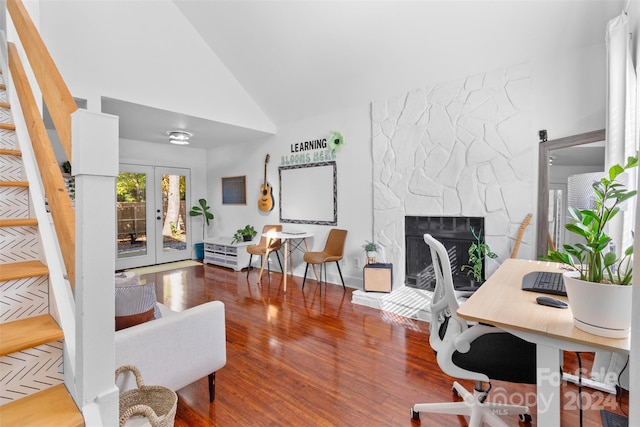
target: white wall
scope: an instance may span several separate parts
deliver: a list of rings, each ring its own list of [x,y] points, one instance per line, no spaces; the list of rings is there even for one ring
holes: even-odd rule
[[[203,51],[210,52],[171,1],[164,0],[159,2],[89,2],[49,1],[41,3],[43,35],[73,94],[89,100],[88,109],[98,111],[100,96],[108,96],[202,117],[271,130],[273,126],[215,55],[202,55]],[[346,253],[349,262],[344,271],[353,286],[360,286],[361,270],[353,267],[353,257],[365,258],[360,244],[372,237],[372,163],[370,150],[371,134],[370,106],[362,104],[347,110],[340,110],[281,126],[277,135],[266,139],[264,144],[226,146],[209,152],[204,156],[193,155],[194,167],[207,169],[205,181],[199,189],[199,180],[192,176],[193,188],[192,201],[206,191],[216,216],[210,235],[231,235],[236,229],[250,222],[256,226],[278,221],[277,207],[268,214],[261,213],[255,206],[262,177],[265,154],[270,153],[269,182],[277,184],[277,168],[280,156],[288,153],[290,144],[328,135],[333,129],[345,135],[346,145],[338,154],[338,226],[349,230]],[[551,139],[604,127],[604,27],[603,42],[586,48],[569,52],[555,52],[545,57],[531,58],[532,96],[531,145],[538,146],[537,129],[547,129]],[[121,142],[121,157],[130,161],[163,162],[171,166],[181,161],[179,151],[138,143],[130,146]],[[247,174],[249,207],[221,206],[220,177]],[[304,226],[318,234],[313,248],[318,249],[323,245],[329,226]],[[174,65],[170,58],[188,58],[198,56],[198,65]],[[157,21],[167,22],[165,26],[143,26],[150,15]],[[486,71],[512,65],[502,63],[487,67]],[[87,53],[101,50],[100,60]],[[146,12],[153,3],[153,15]],[[151,80],[157,84],[140,84]],[[425,81],[423,85],[440,83]],[[301,274],[303,265],[295,271]],[[181,29],[168,32],[166,28]],[[391,98],[398,93],[387,93]],[[468,75],[464,69],[459,75]],[[274,188],[276,200],[278,188]]]
[[[289,153],[291,144],[325,136],[336,130],[344,135],[346,144],[337,154],[338,176],[338,227],[349,229],[345,253],[349,264],[343,271],[348,286],[362,288],[362,269],[353,267],[353,258],[358,257],[362,263],[365,257],[361,245],[373,236],[373,207],[371,137],[371,121],[370,104],[307,119],[279,128],[278,134],[266,140],[263,145],[228,146],[208,151],[208,192],[216,217],[213,231],[216,236],[231,236],[236,229],[248,224],[260,227],[266,223],[279,223],[278,208],[277,168],[280,156]],[[603,43],[571,52],[559,52],[543,58],[531,58],[532,103],[530,136],[527,143],[532,147],[531,161],[534,167],[533,192],[537,191],[537,161],[538,129],[547,129],[551,139],[604,128],[605,78],[604,40]],[[221,205],[221,176],[247,175],[248,207]],[[264,158],[268,152],[271,156],[268,172],[268,180],[274,187],[275,209],[267,214],[261,213],[256,205],[263,172]],[[317,233],[313,249],[322,249],[327,232],[332,227],[285,224],[285,228],[294,226]],[[329,267],[329,280],[339,284],[339,279]],[[299,262],[295,274],[304,275],[304,264]],[[537,194],[530,194],[533,201],[532,212],[536,211]],[[534,231],[535,219],[529,227]],[[424,82],[428,85],[436,82]]]
[[[567,184],[568,177],[573,175],[594,172],[603,172],[605,166],[555,166],[550,169],[549,182],[551,184]]]
[[[370,144],[370,109],[368,105],[311,118],[280,128],[277,135],[271,137],[261,145],[228,146],[208,152],[208,192],[216,218],[214,222],[214,232],[216,236],[232,236],[235,230],[249,223],[259,230],[264,224],[279,223],[278,196],[278,168],[281,164],[281,156],[291,155],[291,144],[328,137],[333,131],[341,132],[346,143],[337,153],[338,223],[336,227],[347,229],[348,233],[345,251],[346,265],[341,267],[347,286],[361,287],[362,266],[365,259],[365,253],[361,246],[365,240],[372,240],[372,191],[371,182],[372,170]],[[247,175],[247,206],[222,205],[220,177]],[[265,213],[257,208],[260,185],[263,179],[265,155],[270,154],[271,159],[268,165],[267,181],[273,186],[273,195],[276,202],[273,211]],[[328,231],[334,226],[325,226],[301,224],[284,224],[284,229],[297,229],[313,232],[312,250],[322,250]],[[330,266],[327,270],[329,282],[340,283],[336,268]],[[295,275],[304,275],[304,264],[297,254]],[[354,258],[358,258],[361,268],[354,268]],[[313,185],[309,184],[308,191],[313,191]]]
[[[532,129],[532,139],[539,142],[537,130],[547,129],[549,140],[605,128],[606,75],[605,46],[604,42],[605,28],[602,28],[602,43],[582,49],[569,52],[560,52],[545,57],[535,58],[532,62],[533,94]]]

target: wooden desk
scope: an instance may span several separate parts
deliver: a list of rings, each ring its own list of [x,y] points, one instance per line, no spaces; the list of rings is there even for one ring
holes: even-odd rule
[[[560,392],[561,374],[559,368],[562,359],[562,350],[575,351],[591,351],[606,350],[616,352],[628,353],[630,348],[630,339],[611,339],[590,334],[574,327],[571,309],[560,309],[538,305],[535,299],[542,294],[521,290],[522,277],[527,273],[534,271],[562,271],[556,263],[515,259],[508,259],[499,268],[458,310],[458,315],[465,319],[494,325],[519,337],[537,345],[537,393],[538,411],[537,426],[560,426]],[[566,301],[566,297],[552,297]]]
[[[283,283],[283,292],[286,293],[287,275],[287,262],[290,258],[291,252],[297,248],[303,243],[306,251],[309,251],[309,247],[306,239],[313,236],[313,234],[308,232],[300,233],[276,232],[269,232],[262,235],[268,239],[282,239],[284,247]],[[259,277],[259,281],[261,280],[262,274],[268,258],[268,254],[264,258]],[[291,245],[291,240],[301,240],[292,249]],[[314,265],[313,268],[316,278],[318,280],[317,272]],[[293,263],[291,259],[291,271],[293,271]],[[267,246],[269,246],[269,240],[267,242]]]

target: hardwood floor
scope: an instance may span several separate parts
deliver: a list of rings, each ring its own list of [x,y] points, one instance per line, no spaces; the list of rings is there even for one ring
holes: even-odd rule
[[[281,292],[281,275],[273,272],[268,280],[266,271],[261,288],[257,283],[257,270],[252,270],[248,281],[245,273],[207,265],[144,275],[147,282],[155,281],[158,300],[177,312],[211,300],[222,300],[226,306],[227,365],[216,373],[216,400],[209,403],[207,377],[178,391],[179,400],[175,426],[198,426],[467,426],[465,419],[457,416],[423,414],[420,421],[411,421],[410,408],[414,403],[451,401],[455,399],[451,392],[452,379],[440,371],[428,341],[428,324],[350,303],[352,290],[329,284],[320,296],[315,280],[307,281],[305,289],[301,289],[301,278],[296,277],[289,281],[286,295]],[[535,415],[535,386],[496,382],[492,382],[494,398],[506,390],[512,398],[525,397]],[[577,386],[566,384],[562,386],[563,398],[562,426],[579,426],[578,410],[574,409]],[[602,393],[586,389],[582,400],[592,408],[584,411],[584,426],[601,426],[600,411],[593,408],[601,399]],[[575,354],[566,354],[564,370],[574,373],[577,368]],[[619,405],[609,398],[607,409],[620,413]],[[628,412],[628,393],[624,394],[621,407]],[[590,366],[592,358],[585,354],[582,366]],[[511,426],[520,424],[515,416],[507,421]],[[461,381],[470,391],[474,383]]]

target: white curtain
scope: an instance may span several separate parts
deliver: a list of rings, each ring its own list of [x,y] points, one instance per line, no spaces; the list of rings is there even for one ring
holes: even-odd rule
[[[632,59],[629,26],[626,12],[608,22],[606,36],[607,58],[606,156],[605,161],[605,170],[615,163],[624,164],[628,156],[635,155],[638,150],[638,133],[636,75]],[[609,352],[598,352],[595,357],[592,372],[592,379],[611,385],[618,383],[628,389],[629,377],[628,356]],[[620,214],[619,221],[610,225],[609,231],[615,242],[618,254],[633,243],[633,232],[635,228],[635,217],[636,203],[628,203],[625,211]],[[637,169],[630,172],[626,182],[629,188],[636,189],[638,184]]]
[[[630,50],[631,46],[627,14],[624,13],[608,22],[606,36],[607,60],[606,152],[605,170],[608,170],[610,166],[617,163],[624,164],[628,156],[634,155],[638,150],[638,146],[636,134],[636,77]],[[628,205],[626,209],[620,216],[619,221],[612,223],[610,231],[619,253],[629,246],[633,244],[632,230],[634,230],[635,210],[635,203]],[[629,175],[627,181],[629,188],[635,188],[637,182],[635,169]]]

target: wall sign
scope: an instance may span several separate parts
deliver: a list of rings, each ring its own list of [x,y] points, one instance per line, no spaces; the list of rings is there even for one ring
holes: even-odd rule
[[[285,166],[312,163],[334,161],[336,158],[336,153],[344,144],[344,138],[339,132],[333,132],[329,137],[294,143],[290,144],[290,154],[281,156],[281,165]]]

